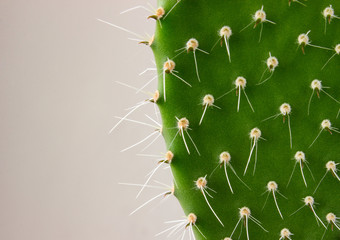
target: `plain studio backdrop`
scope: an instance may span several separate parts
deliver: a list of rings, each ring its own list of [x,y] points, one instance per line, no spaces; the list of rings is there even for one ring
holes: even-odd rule
[[[134,36],[98,21],[98,18],[117,24],[142,35],[154,33],[155,20],[147,20],[148,12],[140,9],[121,15],[121,11],[139,5],[147,6],[146,0],[97,0],[0,0],[0,133],[0,240],[61,240],[164,239],[165,235],[155,239],[154,235],[168,227],[163,221],[182,219],[183,213],[177,201],[171,197],[165,201],[160,198],[130,217],[131,212],[146,201],[165,190],[147,188],[136,201],[136,195],[140,188],[118,184],[119,182],[134,183],[144,183],[146,174],[156,166],[156,160],[136,155],[146,144],[121,153],[122,149],[136,143],[155,130],[132,123],[123,123],[111,134],[107,133],[119,120],[114,116],[125,116],[126,109],[150,97],[116,83],[118,81],[138,87],[143,85],[156,73],[152,72],[141,77],[137,75],[148,67],[154,67],[152,51],[147,47],[129,39]],[[166,151],[163,139],[159,139],[143,153],[160,155]],[[145,113],[155,116],[152,104],[131,115],[132,119],[148,122]],[[171,176],[168,169],[160,169],[154,178],[171,186]],[[146,90],[154,91],[158,84],[154,80]],[[157,1],[153,0],[151,4],[155,7]]]

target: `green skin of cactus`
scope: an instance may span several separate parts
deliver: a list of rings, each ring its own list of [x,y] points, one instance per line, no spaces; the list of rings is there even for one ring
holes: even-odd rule
[[[325,20],[321,12],[331,4],[335,10],[335,14],[340,14],[340,2],[335,0],[323,1],[302,1],[307,7],[293,1],[289,7],[288,1],[250,0],[238,1],[222,0],[181,0],[166,18],[157,23],[155,39],[151,46],[157,63],[158,73],[162,77],[164,61],[178,54],[177,49],[182,49],[190,38],[199,40],[199,48],[210,53],[209,55],[196,50],[196,55],[201,83],[196,76],[193,52],[184,52],[175,58],[177,75],[189,82],[193,87],[188,86],[171,74],[166,74],[166,102],[163,98],[163,78],[159,76],[159,85],[160,97],[157,103],[161,112],[163,123],[163,133],[168,149],[174,153],[171,169],[176,182],[174,195],[179,201],[186,215],[193,212],[197,217],[196,225],[207,239],[219,240],[229,237],[240,217],[239,209],[245,206],[250,208],[252,216],[259,220],[268,233],[264,231],[253,222],[249,220],[249,235],[251,240],[279,239],[281,229],[288,228],[293,234],[291,239],[321,239],[325,229],[322,225],[318,224],[309,206],[304,207],[294,215],[290,215],[304,205],[303,198],[310,195],[315,199],[314,209],[328,228],[323,239],[340,239],[340,231],[326,222],[326,214],[332,212],[340,217],[340,183],[329,171],[314,196],[313,193],[319,181],[326,172],[325,164],[329,161],[340,162],[340,134],[324,130],[313,146],[308,148],[319,132],[322,120],[329,119],[334,127],[340,127],[340,120],[336,118],[340,105],[321,91],[319,99],[315,91],[312,99],[309,116],[307,112],[308,102],[312,92],[310,85],[313,79],[320,79],[323,85],[330,87],[322,89],[338,100],[340,97],[340,56],[336,55],[322,71],[321,67],[335,53],[334,46],[340,42],[340,20],[334,18],[327,26],[327,31],[325,35]],[[250,130],[257,126],[262,132],[262,138],[258,142],[257,162],[256,171],[253,176],[255,151],[245,177],[243,173],[250,153]],[[234,194],[230,191],[223,168],[218,167],[211,176],[211,172],[219,165],[219,154],[227,150],[231,155],[231,164],[239,176],[252,190],[247,189],[236,177],[229,167],[227,170]],[[217,98],[235,87],[234,82],[239,75],[247,79],[246,92],[256,112],[251,109],[242,91],[240,109],[238,113],[236,89],[221,99]],[[297,151],[303,151],[314,176],[315,182],[305,165],[303,169],[308,188],[304,184],[298,164],[289,186],[285,187],[295,164],[294,156]],[[190,123],[189,133],[200,151],[199,156],[185,131],[186,140],[191,154],[188,154],[180,134],[174,139],[178,131],[176,118],[186,117]],[[196,188],[195,181],[205,175],[208,182],[207,186],[217,192],[209,191],[214,198],[207,197],[212,207],[223,223],[223,228],[208,206],[201,191]],[[261,121],[280,112],[278,107],[285,102],[291,105],[290,119],[293,145],[290,149],[287,115],[284,122],[282,116],[265,121]],[[257,85],[267,66],[265,61],[269,56],[269,52],[279,60],[279,65],[266,83]],[[266,186],[269,181],[275,181],[278,185],[278,189],[288,200],[276,193],[277,200],[284,219],[280,218],[271,193],[263,209],[268,194]],[[220,42],[219,29],[225,25],[230,26],[233,32],[229,40],[231,62],[229,62],[224,41]],[[276,23],[263,22],[262,38],[259,43],[261,23],[254,28],[253,14],[263,6],[267,15],[267,19]],[[298,35],[309,32],[311,44],[331,48],[332,50],[319,49],[308,45],[304,47],[305,55],[297,42]],[[206,93],[215,96],[215,105],[221,108],[208,107],[201,126],[199,122],[205,107],[201,104]],[[239,225],[232,238],[246,239],[244,220]],[[175,0],[159,0],[158,3],[167,13],[176,2]],[[193,227],[197,239],[206,239]],[[266,71],[264,79],[271,73]],[[218,40],[218,45],[211,49]],[[241,30],[252,22],[248,28]]]

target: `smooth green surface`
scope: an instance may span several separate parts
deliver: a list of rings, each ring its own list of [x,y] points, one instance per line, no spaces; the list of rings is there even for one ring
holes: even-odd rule
[[[246,206],[250,208],[254,217],[258,219],[269,232],[265,232],[252,222],[249,223],[250,239],[280,239],[280,229],[286,227],[294,234],[291,239],[321,239],[324,230],[323,226],[318,226],[311,210],[306,206],[293,216],[288,216],[303,205],[302,198],[312,194],[318,182],[326,172],[325,163],[330,160],[340,163],[340,134],[324,131],[312,147],[308,148],[320,130],[320,124],[323,119],[330,119],[334,127],[340,127],[340,119],[335,119],[340,105],[324,94],[320,93],[320,99],[314,94],[311,106],[311,114],[307,115],[308,100],[312,92],[310,84],[313,79],[322,80],[323,85],[331,88],[324,90],[339,100],[340,96],[340,55],[335,56],[329,64],[321,71],[322,66],[335,52],[306,46],[304,55],[296,42],[298,35],[311,30],[309,37],[313,44],[331,48],[340,42],[340,19],[334,19],[327,26],[327,34],[324,34],[325,21],[321,13],[324,8],[332,4],[336,15],[340,15],[340,1],[303,1],[308,7],[293,2],[289,8],[288,1],[262,1],[246,0],[242,1],[218,0],[182,0],[162,23],[162,28],[158,23],[154,42],[152,46],[160,75],[164,61],[177,55],[176,50],[182,48],[190,38],[196,38],[200,44],[199,48],[212,53],[208,55],[197,51],[197,59],[200,72],[201,82],[197,80],[194,63],[193,53],[183,53],[174,59],[178,75],[190,83],[192,89],[171,75],[166,75],[166,91],[167,101],[163,102],[162,87],[162,78],[158,79],[161,97],[158,103],[162,114],[164,129],[164,137],[168,146],[177,132],[176,118],[186,117],[190,122],[190,134],[201,152],[200,157],[187,137],[191,155],[187,153],[182,138],[178,135],[170,149],[175,155],[171,166],[178,184],[175,193],[186,214],[193,212],[198,216],[197,225],[209,240],[217,240],[229,237],[239,218],[239,208]],[[315,209],[319,217],[327,224],[325,219],[326,213],[333,212],[340,217],[340,182],[329,173],[314,196],[316,202]],[[204,95],[211,94],[216,98],[235,87],[233,83],[238,76],[247,78],[247,86],[245,90],[255,110],[252,112],[242,93],[240,112],[236,112],[237,98],[234,91],[214,103],[223,109],[208,108],[202,125],[198,125],[203,111],[202,102]],[[232,158],[231,164],[242,179],[252,188],[251,192],[227,169],[235,194],[231,194],[222,168],[218,168],[213,175],[209,176],[218,163],[219,155],[223,151],[229,151]],[[261,128],[263,140],[258,142],[258,161],[255,175],[252,174],[255,159],[252,158],[247,174],[243,178],[243,173],[250,151],[249,131],[255,127]],[[289,187],[285,188],[295,163],[293,159],[296,151],[303,151],[317,182],[314,182],[308,170],[304,168],[308,189],[304,186],[299,169],[296,169]],[[226,227],[221,226],[208,207],[201,192],[195,188],[194,181],[207,174],[208,186],[216,191],[209,200]],[[293,140],[293,149],[289,145],[289,135],[287,121],[283,124],[282,115],[275,119],[262,122],[262,120],[279,112],[279,106],[286,101],[292,106],[291,121]],[[266,198],[266,185],[271,179],[279,184],[279,191],[289,199],[277,198],[284,220],[278,214],[271,195],[262,212],[261,210]],[[254,29],[252,25],[240,33],[240,30],[252,21],[252,16],[263,4],[267,18],[277,24],[264,23],[262,37],[259,44],[260,25]],[[212,46],[219,40],[218,31],[224,25],[230,26],[234,32],[230,39],[231,63],[229,63],[225,46],[218,45],[211,51]],[[272,78],[262,85],[256,85],[266,67],[265,61],[270,53],[279,59],[279,67],[276,68]],[[330,225],[324,239],[340,239],[340,232],[335,227],[332,233]],[[177,1],[159,1],[167,12]],[[234,234],[232,239],[237,239],[240,232],[240,225]],[[246,239],[245,228],[243,227],[241,239]],[[195,239],[204,239],[197,231]]]

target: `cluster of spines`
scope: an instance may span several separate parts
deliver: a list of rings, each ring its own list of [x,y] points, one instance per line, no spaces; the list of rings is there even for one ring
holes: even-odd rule
[[[188,132],[189,128],[189,120],[184,117],[180,119],[176,117],[178,130],[169,147],[170,149],[173,142],[178,134],[182,137],[186,150],[190,155],[190,150],[185,137],[185,132],[200,156],[200,153],[194,141]],[[185,80],[178,75],[175,69],[176,63],[172,60],[168,59],[164,64],[163,69],[163,100],[166,101],[166,74],[171,74],[183,82],[190,87],[192,87],[190,83]],[[267,66],[259,82],[258,85],[262,84],[270,79],[279,63],[277,58],[273,56],[269,52],[269,57],[266,62]],[[207,54],[210,54],[198,48],[198,41],[192,37],[186,44],[185,50],[188,52],[193,52],[195,65],[195,69],[198,81],[201,81],[195,51],[199,50]],[[243,91],[249,104],[250,108],[254,111],[251,103],[245,91],[247,80],[241,76],[235,80],[235,88],[238,99],[237,112],[240,108],[240,103],[241,91]],[[257,152],[257,144],[261,137],[261,129],[255,128],[250,131],[250,137],[252,146],[244,173],[245,175],[251,159],[253,151]],[[231,62],[231,58],[229,40],[232,34],[232,30],[229,26],[225,26],[219,30],[219,35],[224,42],[226,46],[229,61]],[[205,194],[210,195],[207,191],[207,181],[205,176],[195,181],[197,187],[202,193],[207,203],[214,214],[221,224],[223,224],[209,203]],[[280,107],[280,113],[276,114],[270,118],[282,115],[284,122],[286,116],[288,119],[290,138],[290,146],[292,149],[292,135],[289,122],[290,121],[291,107],[288,103],[283,103]],[[322,49],[333,50],[329,48],[312,45],[308,35],[309,32],[301,34],[296,39],[304,54],[306,46],[317,47]],[[253,16],[254,29],[260,23],[263,28],[263,23],[268,22],[274,24],[276,23],[268,20],[262,6]],[[201,126],[208,107],[213,107],[220,108],[214,104],[215,100],[214,95],[208,94],[203,99],[202,104],[204,108],[199,124]],[[307,188],[307,183],[303,171],[303,166],[306,162],[303,152],[298,152],[295,156],[296,163],[294,169],[297,163],[299,164],[304,183]],[[274,180],[267,183],[268,192],[273,194],[277,209],[281,217],[284,218],[276,201],[275,193],[278,189],[278,185]],[[310,146],[311,147],[323,130],[338,132],[337,129],[331,126],[331,122],[326,118],[321,124],[321,130]],[[313,91],[311,99],[315,90],[319,96],[319,92],[323,92],[338,103],[340,102],[324,91],[319,80],[314,80],[311,85]],[[159,15],[156,14],[151,16],[161,24],[161,19],[166,17],[180,2],[178,0],[171,10],[166,14],[163,8],[159,8],[157,11]],[[331,5],[322,12],[329,24],[333,18],[337,18]],[[246,225],[250,214],[250,208],[244,207],[240,209],[240,220],[244,218]],[[225,167],[226,176],[231,192],[233,192],[226,170],[226,166],[230,166],[230,155],[229,153],[229,160],[220,160],[220,164]],[[310,207],[317,218],[318,218],[313,208],[314,198],[308,195],[304,200],[305,204]],[[287,229],[281,229],[281,239],[290,239],[292,233]],[[326,219],[328,223],[337,226],[336,220],[336,216],[329,213]],[[327,172],[330,171],[339,179],[338,175],[336,175],[336,162],[333,168],[327,168]],[[340,46],[339,44],[334,48],[335,54],[329,60],[340,53]],[[263,75],[269,70],[270,75],[263,81]],[[156,99],[148,100],[155,103],[159,100],[159,92]],[[187,221],[193,225],[195,225],[197,218],[195,214],[195,221]],[[257,157],[255,154],[254,175]],[[216,99],[217,100],[229,93],[230,91]],[[298,153],[303,154],[303,157],[297,157]],[[325,227],[324,223],[320,220],[319,222]],[[310,103],[309,101],[308,110],[309,114]],[[260,39],[261,40],[262,29],[261,28]],[[329,61],[321,68],[323,69]],[[147,43],[151,45],[152,41]],[[247,230],[247,236],[249,240],[249,237]],[[179,55],[178,53],[173,59]],[[246,26],[242,31],[249,26]],[[228,156],[225,153],[224,157]]]

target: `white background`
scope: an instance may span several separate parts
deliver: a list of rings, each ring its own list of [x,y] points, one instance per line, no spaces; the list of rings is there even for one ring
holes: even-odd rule
[[[146,174],[157,165],[154,160],[136,156],[141,147],[123,153],[119,151],[152,133],[153,129],[135,124],[123,124],[109,136],[108,131],[118,120],[113,116],[122,116],[126,113],[125,109],[149,97],[115,83],[119,81],[141,87],[153,74],[141,78],[137,75],[147,67],[153,67],[151,49],[126,38],[133,36],[97,21],[100,18],[142,34],[147,33],[152,34],[154,30],[154,20],[147,20],[148,13],[141,9],[122,15],[118,14],[123,10],[142,4],[146,5],[145,1],[131,0],[125,1],[109,0],[87,1],[81,0],[0,0],[0,165],[0,240],[61,240],[164,239],[166,236],[154,238],[155,234],[167,228],[163,221],[181,219],[183,212],[175,199],[171,198],[161,203],[157,200],[132,216],[127,215],[137,207],[163,190],[146,190],[138,200],[134,198],[140,188],[118,185],[119,182],[144,183]],[[144,153],[159,154],[165,151],[163,140],[159,140]],[[154,178],[171,185],[169,170],[161,170]],[[134,114],[131,118],[145,121],[144,112],[152,114],[153,109],[151,105]],[[147,90],[154,91],[157,84],[155,80]]]

